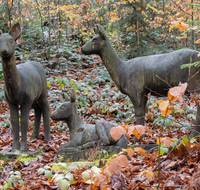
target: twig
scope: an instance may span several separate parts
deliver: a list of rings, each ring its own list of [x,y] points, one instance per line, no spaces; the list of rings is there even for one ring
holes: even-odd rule
[[[146,86],[144,87],[149,90],[149,91],[154,93],[155,94],[156,94],[160,97],[167,97],[165,96],[160,94],[155,91],[154,91]]]
[[[172,186],[168,185],[170,186],[166,186],[164,187],[173,188],[180,188],[185,186],[183,185],[178,185]],[[141,185],[141,186],[146,187],[156,187],[157,189],[158,186],[145,185]],[[159,186],[162,187],[164,186]]]
[[[198,67],[198,71],[187,80],[187,82],[194,77],[200,72],[200,69]]]
[[[180,7],[177,3],[172,0],[171,0],[172,2],[173,3],[182,11],[188,15],[191,16],[193,15],[188,13]]]
[[[165,171],[169,169],[174,167],[182,162],[185,162],[187,158],[188,158],[194,154],[198,149],[195,149],[193,152],[181,161],[177,163],[176,163],[173,165],[169,167],[164,169]]]
[[[173,87],[168,83],[168,82],[161,78],[157,75],[155,75],[157,78],[164,82],[171,88]]]
[[[189,190],[191,186],[199,180],[200,180],[200,178],[197,179],[190,184],[189,185],[187,189],[185,190]]]
[[[168,154],[161,162],[160,164],[164,162],[166,160],[176,147],[176,145],[177,147],[181,139],[180,138],[174,147]],[[145,181],[146,181],[147,178],[145,178],[140,182],[133,188],[131,189],[134,190],[135,189],[141,184]],[[153,172],[157,170],[158,166],[158,164],[153,170]],[[161,169],[162,169],[162,168],[161,167]]]

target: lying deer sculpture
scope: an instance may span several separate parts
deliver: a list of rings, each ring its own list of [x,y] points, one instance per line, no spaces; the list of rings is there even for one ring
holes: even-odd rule
[[[119,89],[123,94],[128,95],[132,102],[134,106],[135,110],[135,115],[137,119],[136,123],[139,124],[144,125],[145,108],[147,101],[147,95],[150,91],[152,95],[161,96],[166,96],[170,85],[171,87],[178,86],[179,82],[186,82],[188,79],[188,86],[187,90],[191,91],[200,88],[200,74],[195,73],[200,69],[193,67],[181,69],[182,64],[192,63],[200,60],[197,55],[199,52],[194,50],[188,49],[183,49],[175,51],[171,53],[148,56],[140,57],[132,59],[128,61],[124,61],[119,58],[112,47],[103,27],[101,25],[97,25],[94,29],[96,35],[82,47],[82,53],[87,55],[94,54],[98,54],[101,58],[109,73],[111,77]],[[198,105],[197,110],[197,115],[200,116],[200,108]],[[200,121],[199,117],[197,117],[197,125],[199,125]],[[195,129],[200,132],[200,126]],[[158,79],[159,76],[163,80]]]
[[[115,124],[105,121],[97,121],[95,125],[91,124],[85,124],[81,117],[78,114],[76,105],[75,101],[76,101],[75,89],[72,89],[71,98],[70,96],[70,101],[65,101],[49,116],[54,120],[61,121],[65,121],[67,124],[69,128],[70,134],[70,141],[60,146],[58,151],[60,151],[65,148],[70,147],[79,147],[79,145],[81,149],[93,148],[97,146],[97,141],[98,141],[103,144],[103,146],[111,145],[115,145],[126,149],[128,141],[126,135],[122,135],[118,141],[115,141],[110,134],[110,132],[111,128],[117,126],[117,124]]]
[[[43,68],[41,64],[37,62],[33,61],[28,61],[24,64],[20,64],[16,66],[15,59],[15,40],[18,39],[21,33],[21,27],[19,23],[15,23],[12,27],[8,33],[3,33],[0,29],[0,53],[3,67],[3,71],[5,83],[4,88],[5,96],[10,108],[10,115],[11,123],[13,131],[13,140],[12,151],[19,149],[22,151],[28,151],[27,142],[27,134],[29,118],[29,112],[32,106],[35,112],[35,116],[34,129],[32,134],[32,138],[37,138],[39,135],[40,124],[41,116],[41,112],[43,115],[45,135],[45,140],[49,141],[51,138],[50,133],[49,110],[49,105],[47,99],[47,87],[46,76]],[[21,110],[21,147],[19,140],[19,115],[18,111],[19,105]]]

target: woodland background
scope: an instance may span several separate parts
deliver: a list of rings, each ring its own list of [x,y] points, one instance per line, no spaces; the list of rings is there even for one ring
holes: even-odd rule
[[[32,158],[22,157],[12,160],[5,158],[0,158],[0,189],[101,189],[160,189],[199,189],[200,179],[200,166],[199,162],[200,156],[199,139],[193,138],[189,140],[188,136],[196,118],[196,105],[198,101],[198,95],[193,95],[189,98],[185,97],[183,102],[177,101],[172,105],[167,105],[164,110],[174,106],[169,115],[163,114],[163,108],[158,104],[167,98],[149,97],[146,118],[146,126],[142,131],[139,127],[132,129],[135,124],[134,115],[134,108],[128,97],[120,93],[110,77],[98,55],[84,56],[79,49],[94,35],[93,28],[96,24],[101,24],[105,29],[115,50],[120,58],[126,60],[136,57],[170,52],[182,48],[200,49],[200,13],[200,3],[196,0],[70,0],[29,0],[0,0],[0,29],[4,32],[8,32],[10,27],[16,22],[20,22],[23,28],[21,37],[16,44],[16,62],[19,64],[29,59],[39,61],[45,69],[48,83],[48,98],[52,112],[62,101],[62,93],[71,94],[71,87],[76,90],[78,112],[87,123],[95,123],[95,120],[104,119],[108,121],[116,122],[128,133],[129,143],[129,149],[123,151],[128,154],[129,158],[122,154],[109,158],[105,154],[100,152],[96,163],[91,159],[87,162],[96,167],[91,170],[86,167],[71,171],[68,167],[68,163],[55,163],[55,157],[59,146],[69,140],[69,132],[65,123],[51,120],[52,142],[45,141],[42,127],[39,140],[29,141],[29,150],[34,151],[38,148],[44,148],[44,152]],[[0,151],[12,146],[12,130],[10,124],[9,109],[5,99],[3,88],[3,75],[2,66],[0,63]],[[146,129],[146,133],[140,144],[159,143],[159,149],[147,151],[133,147],[133,134],[140,136]],[[31,110],[30,117],[28,139],[33,128],[34,115]]]

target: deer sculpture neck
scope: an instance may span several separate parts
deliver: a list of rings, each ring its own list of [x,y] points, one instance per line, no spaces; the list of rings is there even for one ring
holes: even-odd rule
[[[119,80],[121,73],[121,66],[123,65],[123,61],[120,59],[111,45],[111,44],[108,38],[105,41],[105,45],[101,49],[99,54],[110,75],[111,77],[114,81],[118,88],[120,88],[120,78]]]
[[[84,122],[80,116],[79,116],[77,112],[76,103],[70,103],[75,105],[72,105],[71,114],[68,118],[65,119],[67,120],[65,120],[69,128],[70,132],[70,140],[72,136],[74,136],[78,129],[81,129],[84,124]]]
[[[106,36],[105,31],[100,28],[94,28],[94,29],[97,34],[94,38],[87,42],[81,49],[83,53],[87,55],[94,54],[98,54],[101,58],[109,73],[111,77],[114,81],[118,88],[121,89],[120,86],[120,80],[122,69],[124,62],[118,56],[111,45],[111,44],[108,37]],[[97,30],[101,30],[101,31],[97,31]]]

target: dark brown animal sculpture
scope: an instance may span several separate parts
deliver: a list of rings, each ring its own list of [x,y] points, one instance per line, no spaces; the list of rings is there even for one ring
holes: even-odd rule
[[[41,118],[41,112],[43,115],[45,135],[45,140],[49,141],[51,138],[50,132],[49,111],[49,105],[47,99],[47,87],[46,76],[43,68],[41,64],[37,62],[33,61],[28,61],[24,64],[20,64],[16,66],[15,59],[15,40],[20,37],[21,31],[21,27],[19,23],[15,23],[12,27],[8,33],[3,33],[0,29],[0,53],[2,61],[4,78],[5,83],[4,88],[6,99],[9,105],[10,111],[10,115],[11,123],[13,131],[13,140],[12,151],[19,149],[22,151],[28,151],[27,142],[27,134],[29,118],[29,112],[32,106],[35,112],[35,118],[34,129],[32,134],[32,138],[37,138],[39,135],[40,124]],[[18,111],[19,105],[21,110],[21,147],[19,140],[19,115]]]
[[[170,85],[171,87],[178,86],[179,82],[186,82],[189,78],[187,91],[192,91],[198,89],[200,86],[200,74],[194,75],[200,68],[193,67],[181,69],[182,64],[192,63],[200,60],[197,55],[199,52],[194,50],[188,49],[183,49],[175,51],[171,53],[148,56],[140,57],[132,59],[128,61],[120,60],[112,47],[108,37],[107,37],[103,27],[101,25],[97,25],[94,29],[97,35],[92,39],[85,44],[82,48],[82,53],[87,55],[94,54],[98,54],[101,58],[109,73],[111,77],[119,89],[122,93],[128,95],[134,105],[135,111],[135,115],[137,119],[136,123],[139,124],[144,125],[145,108],[147,101],[147,95],[151,90],[151,94],[157,96],[162,95],[166,96]],[[200,125],[200,108],[198,105],[197,110],[197,125]],[[200,126],[194,129],[200,132]],[[164,80],[159,79],[155,76],[157,76]],[[162,81],[165,80],[166,82]]]
[[[99,142],[103,144],[103,146],[114,145],[118,146],[122,148],[126,148],[128,142],[127,137],[126,135],[122,135],[118,141],[115,141],[110,134],[110,132],[111,128],[117,126],[117,124],[115,124],[105,121],[97,121],[95,125],[90,124],[86,124],[78,114],[76,104],[75,102],[76,98],[75,91],[76,90],[72,89],[72,93],[70,99],[70,101],[67,101],[63,103],[50,115],[53,120],[61,121],[65,121],[67,124],[69,128],[70,134],[70,141],[60,146],[58,152],[62,152],[65,148],[69,147],[73,147],[75,148],[80,147],[80,149],[95,148],[97,145],[97,141],[101,141]]]

